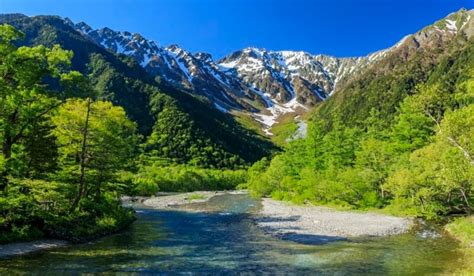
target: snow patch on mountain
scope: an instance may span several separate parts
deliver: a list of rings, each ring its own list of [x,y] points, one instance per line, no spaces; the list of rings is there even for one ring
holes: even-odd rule
[[[446,25],[447,29],[453,32],[454,33],[458,32],[457,31],[456,22],[453,20],[451,20],[447,19],[446,21]]]
[[[180,56],[184,55],[183,54],[183,50],[180,49],[176,47],[169,47],[165,49],[169,51],[167,52],[173,57],[174,61],[178,66],[182,73],[186,76],[189,83],[192,83],[193,78],[192,74],[189,70],[186,64],[182,61],[186,60]]]
[[[229,111],[225,108],[220,105],[216,102],[213,103],[216,108],[217,109],[222,112],[224,113],[228,113]]]

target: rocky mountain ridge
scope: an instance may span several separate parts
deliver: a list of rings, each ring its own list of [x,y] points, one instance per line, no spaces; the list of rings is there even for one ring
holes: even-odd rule
[[[334,90],[338,82],[348,77],[353,73],[383,56],[384,50],[365,57],[349,58],[338,58],[326,55],[312,55],[306,52],[284,51],[270,51],[254,48],[247,48],[233,53],[215,62],[211,55],[206,53],[197,53],[193,54],[175,45],[164,47],[159,46],[155,41],[149,40],[137,33],[123,32],[114,31],[108,28],[93,29],[84,22],[75,24],[66,17],[65,21],[72,26],[84,36],[112,52],[132,57],[151,74],[157,76],[162,80],[182,90],[207,97],[217,109],[223,112],[238,110],[250,113],[253,118],[262,123],[266,133],[270,135],[269,129],[276,121],[280,115],[299,110],[303,112],[329,96]]]
[[[222,112],[242,111],[247,113],[262,124],[265,132],[271,136],[270,129],[277,121],[280,116],[292,112],[302,113],[333,94],[336,88],[364,69],[382,59],[388,54],[394,51],[402,57],[406,57],[413,51],[452,37],[461,32],[471,36],[473,20],[471,20],[472,11],[462,9],[412,35],[408,35],[392,47],[368,55],[364,57],[340,58],[327,55],[314,55],[300,51],[268,51],[264,49],[248,48],[234,52],[219,60],[215,61],[209,53],[191,53],[175,44],[165,47],[136,33],[114,31],[108,28],[93,29],[84,22],[75,24],[67,18],[63,19],[84,36],[114,53],[122,54],[132,57],[151,74],[158,77],[163,81],[181,90],[206,97]]]

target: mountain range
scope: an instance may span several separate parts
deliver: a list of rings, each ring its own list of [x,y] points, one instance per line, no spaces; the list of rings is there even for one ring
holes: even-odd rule
[[[348,58],[340,58],[324,55],[312,55],[306,52],[282,51],[268,51],[264,49],[248,48],[234,52],[215,62],[210,54],[200,52],[194,54],[176,45],[161,48],[155,41],[149,40],[137,33],[115,31],[108,28],[93,29],[84,22],[75,24],[66,17],[65,21],[84,36],[112,52],[132,57],[148,72],[154,76],[159,76],[161,80],[178,89],[206,97],[212,101],[215,107],[222,112],[243,111],[261,123],[266,133],[271,134],[269,128],[275,123],[279,116],[288,113],[304,112],[332,94],[337,84],[376,60],[384,56],[387,50],[380,51],[364,57]]]
[[[218,110],[225,112],[242,111],[261,123],[264,133],[271,135],[271,127],[279,120],[280,116],[289,113],[301,114],[332,95],[345,82],[399,48],[409,48],[414,49],[428,45],[434,39],[454,37],[458,32],[470,32],[467,27],[471,19],[472,11],[461,10],[412,35],[407,36],[393,46],[362,57],[339,58],[327,55],[314,55],[301,51],[271,51],[250,47],[232,53],[219,60],[214,60],[209,53],[192,53],[175,45],[165,47],[136,33],[114,31],[108,28],[94,29],[84,22],[74,23],[66,17],[65,22],[90,40],[115,53],[132,57],[148,72],[177,89],[208,98]]]

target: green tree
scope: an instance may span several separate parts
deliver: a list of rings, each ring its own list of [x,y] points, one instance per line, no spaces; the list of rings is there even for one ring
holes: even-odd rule
[[[359,149],[356,152],[355,168],[361,172],[365,171],[368,177],[370,174],[370,179],[366,179],[366,182],[371,183],[373,191],[377,191],[379,196],[383,199],[385,196],[384,190],[382,185],[389,174],[392,166],[396,161],[397,156],[391,149],[390,144],[385,141],[369,137],[361,142]]]
[[[326,149],[323,140],[325,135],[324,126],[324,122],[317,118],[313,118],[308,125],[308,134],[305,140],[307,146],[308,156],[309,160],[305,160],[315,169],[321,169],[325,167],[324,153]]]
[[[29,47],[16,47],[14,42],[25,36],[10,25],[0,25],[0,135],[1,151],[4,167],[0,183],[0,192],[7,188],[7,175],[15,170],[14,161],[18,144],[34,130],[35,126],[61,104],[58,99],[50,96],[48,88],[43,82],[46,77],[60,79],[65,76],[64,69],[69,63],[73,53],[63,50],[58,46],[47,48],[43,46]]]
[[[474,167],[474,104],[448,113],[441,124],[438,132],[440,137],[448,142],[459,150],[470,164]]]
[[[62,176],[71,182],[78,184],[77,191],[70,209],[76,209],[82,198],[94,194],[97,202],[100,198],[101,192],[105,185],[114,181],[117,171],[126,167],[128,162],[133,156],[137,144],[136,125],[128,119],[123,109],[115,106],[108,102],[98,101],[94,102],[89,98],[85,100],[68,100],[59,110],[52,120],[55,126],[53,133],[57,139],[59,150],[59,160],[62,167]]]
[[[323,144],[325,151],[323,156],[327,167],[331,167],[338,168],[346,166],[351,166],[354,164],[355,156],[355,150],[357,149],[360,137],[360,130],[355,128],[351,128],[345,127],[339,119],[335,119],[332,129],[324,136],[323,140]]]
[[[458,110],[447,112],[439,125],[435,141],[428,145],[411,153],[409,160],[390,176],[385,186],[395,197],[394,205],[414,214],[420,214],[429,218],[433,218],[455,212],[471,212],[472,208],[474,176],[474,164],[473,160],[474,148],[474,105],[469,105]]]
[[[434,133],[433,127],[434,123],[432,119],[430,119],[424,111],[422,106],[420,103],[421,98],[415,97],[407,97],[401,104],[399,110],[399,114],[396,118],[396,122],[392,128],[391,139],[396,150],[400,152],[410,152],[419,148],[429,143],[429,139]]]
[[[406,213],[427,217],[432,219],[436,219],[440,216],[455,212],[469,212],[471,203],[472,184],[474,180],[474,170],[464,158],[458,150],[447,143],[441,142],[437,142],[431,144],[416,151],[411,154],[408,163],[403,165],[389,177],[385,185],[386,189],[394,195],[394,206]]]

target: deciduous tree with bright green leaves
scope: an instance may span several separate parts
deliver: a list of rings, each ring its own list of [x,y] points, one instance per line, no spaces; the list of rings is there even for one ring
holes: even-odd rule
[[[62,170],[60,174],[67,182],[77,183],[76,193],[71,208],[75,209],[79,204],[82,198],[94,196],[95,200],[99,201],[103,190],[112,191],[118,188],[113,186],[114,179],[118,171],[125,168],[133,158],[138,140],[136,133],[136,125],[127,118],[124,110],[120,107],[113,106],[110,102],[94,101],[88,98],[84,100],[73,99],[66,102],[52,119],[55,126],[52,133],[57,139],[59,151],[59,163]]]

